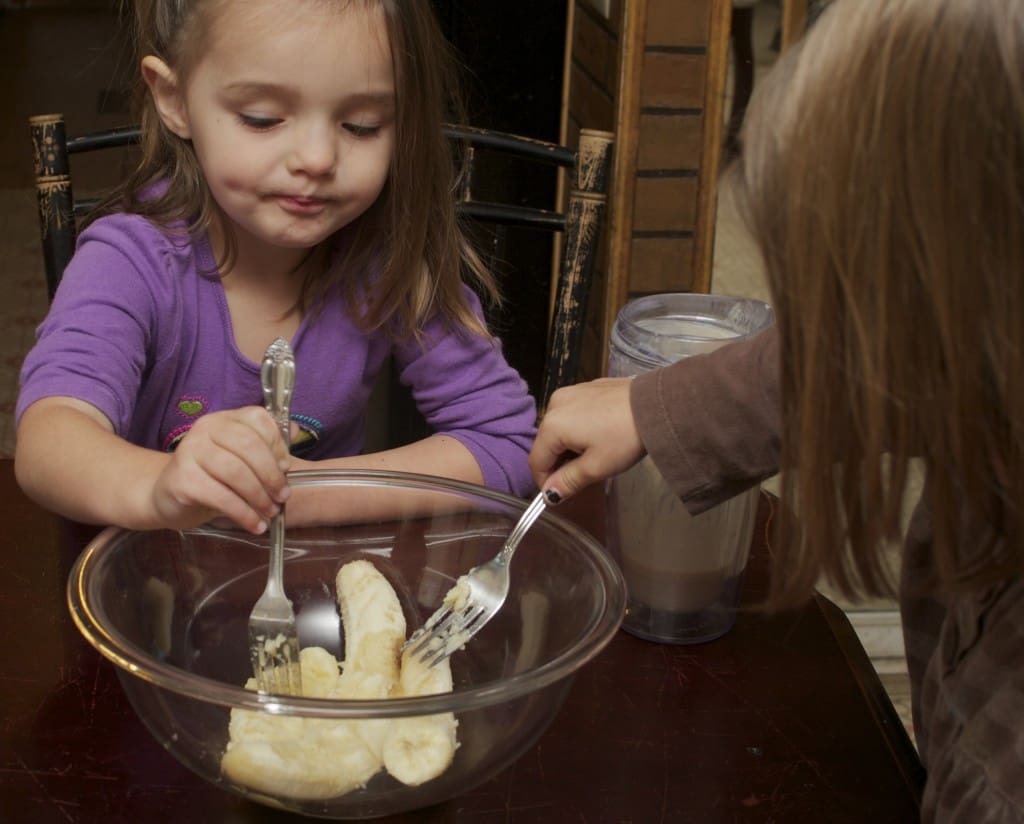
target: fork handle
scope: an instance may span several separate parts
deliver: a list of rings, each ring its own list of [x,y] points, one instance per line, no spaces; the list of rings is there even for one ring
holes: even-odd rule
[[[542,491],[533,500],[515,525],[511,533],[496,558],[502,565],[507,565],[510,561],[519,544],[527,531],[545,510],[547,501]]]
[[[295,382],[295,364],[293,350],[286,339],[279,337],[272,342],[265,353],[261,368],[261,380],[265,405],[275,421],[284,440],[286,448],[290,448],[290,404]],[[270,553],[267,591],[283,594],[283,565],[285,522],[284,513],[285,507],[282,502],[279,513],[272,517],[270,525]]]
[[[283,583],[283,566],[285,529],[284,506],[281,504],[279,513],[271,518],[269,529],[270,547],[268,578],[266,589],[271,595],[284,594]]]
[[[290,405],[295,383],[295,363],[293,351],[287,340],[279,337],[270,344],[265,353],[261,367],[261,380],[265,406],[274,419],[285,441],[286,446],[290,446]]]

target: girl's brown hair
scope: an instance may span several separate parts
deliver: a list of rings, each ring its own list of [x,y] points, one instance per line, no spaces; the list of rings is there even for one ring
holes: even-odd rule
[[[808,595],[822,572],[846,595],[891,593],[883,551],[898,535],[910,460],[923,458],[933,527],[934,581],[919,582],[952,590],[975,587],[1021,571],[1024,552],[1021,508],[1024,504],[1024,5],[1017,0],[838,0],[757,90],[749,110],[738,174],[749,221],[763,251],[782,339],[783,467],[783,512],[790,511],[779,547],[773,601],[785,605]]]
[[[377,201],[360,217],[342,229],[344,254],[324,274],[322,268],[306,279],[300,300],[303,307],[313,307],[332,288],[340,288],[349,310],[367,330],[386,326],[400,336],[416,335],[425,320],[437,313],[449,328],[467,328],[483,335],[488,333],[468,306],[461,287],[465,276],[487,299],[498,301],[497,285],[462,231],[455,210],[454,194],[461,171],[454,165],[452,147],[442,130],[445,122],[462,122],[464,113],[454,56],[434,17],[430,3],[419,0],[313,0],[336,6],[340,14],[350,4],[378,6],[384,11],[396,87],[396,146],[388,179]],[[184,222],[191,234],[205,233],[218,212],[190,142],[175,135],[163,123],[141,77],[136,88],[135,107],[142,134],[141,159],[133,173],[90,217],[125,209],[144,215],[170,231]],[[132,3],[136,57],[152,54],[166,62],[185,82],[205,47],[205,37],[216,15],[229,0],[124,0]],[[229,235],[227,259],[220,264],[229,268],[232,256]],[[165,189],[153,187],[163,181]]]

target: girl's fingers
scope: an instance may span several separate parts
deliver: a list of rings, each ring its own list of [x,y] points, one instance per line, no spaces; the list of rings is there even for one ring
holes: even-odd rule
[[[279,489],[271,485],[254,469],[253,464],[261,462],[251,458],[247,459],[226,449],[212,451],[202,459],[201,468],[212,479],[232,493],[249,507],[266,518],[273,517],[280,509],[280,505],[287,497],[290,490],[285,485]],[[268,471],[281,474],[272,461]]]
[[[269,414],[261,408],[252,407],[238,411],[237,417],[212,423],[202,435],[212,448],[208,449],[201,442],[198,446],[196,460],[222,482],[235,489],[252,502],[257,492],[251,483],[258,482],[259,488],[279,504],[288,497],[289,491],[284,471],[287,464],[287,455],[282,438]]]
[[[154,503],[166,522],[190,527],[219,515],[252,532],[262,532],[290,494],[285,472],[290,462],[285,443],[269,413],[261,407],[254,406],[209,414],[199,419],[182,440],[154,490]]]
[[[539,481],[551,474],[554,468],[569,450],[563,439],[553,426],[541,426],[528,457],[528,463],[535,478]]]
[[[189,528],[219,516],[227,518],[247,530],[258,534],[267,528],[268,517],[255,509],[230,487],[222,483],[189,457],[176,454],[167,470],[162,474],[153,491],[153,506],[160,522],[178,528]]]
[[[171,500],[179,501],[179,509],[211,509],[228,517],[250,531],[258,532],[266,528],[266,522],[278,512],[290,493],[280,456],[285,456],[284,442],[269,414],[258,406],[209,415],[200,419],[179,446],[173,461],[176,470],[165,481]]]
[[[563,388],[553,393],[529,457],[529,465],[540,488],[554,491],[557,497],[568,498],[587,486],[623,470],[638,460],[644,453],[630,407],[630,378],[603,378],[591,382]]]
[[[262,441],[270,447],[282,472],[287,471],[290,464],[290,456],[287,446],[273,418],[265,408],[254,406],[236,410],[240,422],[249,427],[258,434]],[[301,430],[295,422],[291,421],[289,425],[289,442],[299,435]]]
[[[601,478],[587,469],[587,457],[586,453],[579,455],[570,452],[566,452],[561,455],[557,468],[548,475],[541,485],[550,504],[556,504],[573,496],[592,483]]]
[[[260,534],[267,531],[270,515],[265,515],[249,504],[244,498],[239,496],[236,491],[208,476],[208,482],[203,496],[205,504],[220,514],[244,529],[255,534]]]

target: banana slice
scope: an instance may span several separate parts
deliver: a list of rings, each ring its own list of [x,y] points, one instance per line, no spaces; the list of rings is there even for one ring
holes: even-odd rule
[[[431,716],[397,719],[393,721],[383,748],[384,766],[390,774],[406,785],[416,786],[432,779],[444,772],[451,763],[458,745],[456,734],[458,722],[451,712]],[[395,696],[418,696],[452,692],[453,684],[450,663],[448,658],[431,668],[423,664],[407,650],[402,658],[400,680]]]

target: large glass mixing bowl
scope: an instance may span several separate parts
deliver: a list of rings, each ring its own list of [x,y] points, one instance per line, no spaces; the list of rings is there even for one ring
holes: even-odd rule
[[[620,573],[603,548],[581,529],[549,512],[528,531],[511,565],[511,593],[502,610],[451,660],[454,688],[448,695],[370,700],[333,700],[262,695],[242,688],[251,671],[247,645],[247,618],[267,579],[268,542],[239,531],[210,529],[140,532],[108,528],[87,547],[71,571],[67,593],[74,620],[86,639],[116,666],[120,681],[137,714],[162,746],[185,765],[212,783],[260,802],[319,817],[349,819],[376,817],[430,805],[460,795],[505,768],[535,743],[559,711],[575,672],[609,643],[622,618],[626,590]],[[301,646],[322,646],[341,660],[343,638],[333,585],[339,566],[355,558],[368,559],[388,579],[400,599],[410,633],[434,612],[457,577],[495,554],[526,505],[523,501],[467,484],[410,474],[351,470],[295,472],[289,479],[293,488],[311,487],[347,515],[344,522],[287,531],[284,587],[295,607]],[[455,758],[443,774],[418,786],[406,786],[382,770],[364,786],[336,797],[309,798],[301,791],[260,792],[225,777],[221,768],[232,708],[277,716],[351,722],[453,713],[458,722]]]

